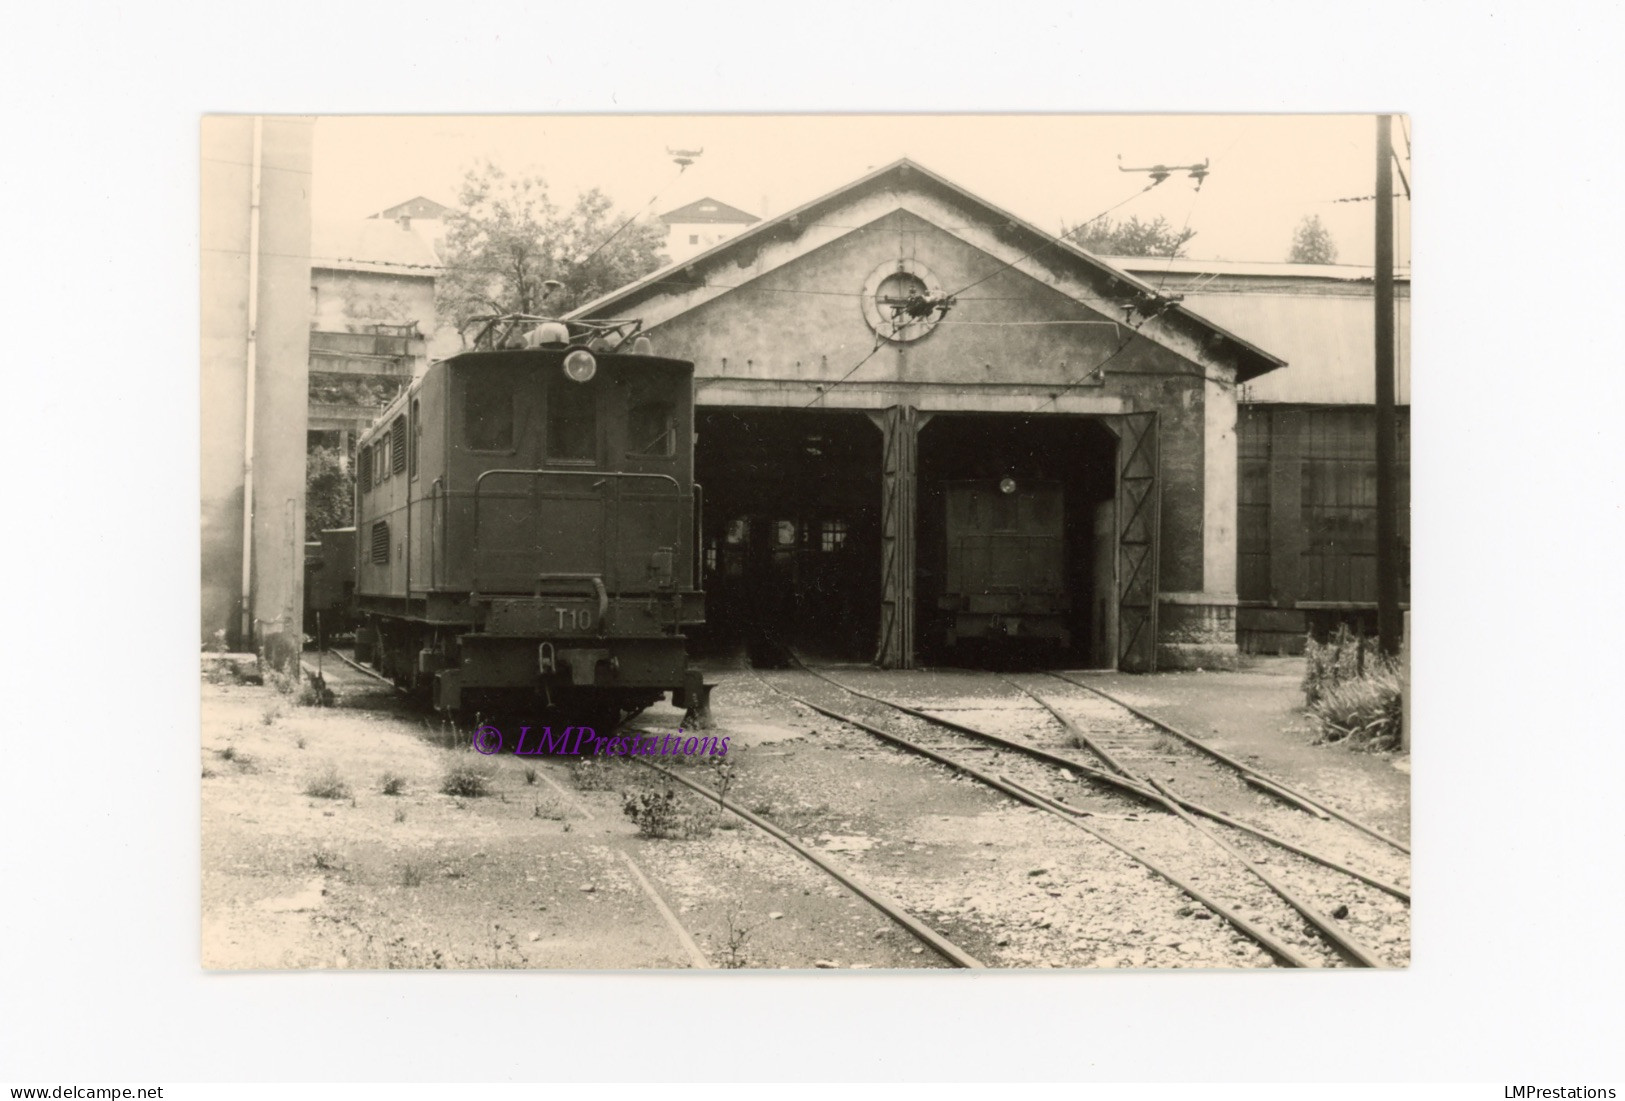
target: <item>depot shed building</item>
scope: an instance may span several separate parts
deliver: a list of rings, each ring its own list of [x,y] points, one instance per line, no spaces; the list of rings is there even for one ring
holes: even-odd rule
[[[1043,232],[911,161],[901,160],[579,308],[577,318],[640,318],[658,353],[694,361],[697,399],[696,477],[704,487],[704,554],[711,638],[743,637],[753,623],[823,653],[903,668],[942,657],[946,638],[937,608],[945,557],[942,483],[959,479],[1039,478],[1063,482],[1072,663],[1136,671],[1226,664],[1237,655],[1237,385],[1286,365],[1282,360],[1182,308],[1153,287]],[[911,298],[952,303],[916,318],[899,305]]]

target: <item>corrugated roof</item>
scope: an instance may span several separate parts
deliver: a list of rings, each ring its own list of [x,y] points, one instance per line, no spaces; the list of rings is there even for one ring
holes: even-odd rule
[[[1372,281],[1375,270],[1370,266],[1329,264],[1305,264],[1281,262],[1100,255],[1099,259],[1126,271],[1147,275],[1167,273],[1337,281]],[[1411,278],[1409,268],[1395,270],[1396,280],[1407,281]]]
[[[389,271],[402,274],[434,275],[441,267],[431,245],[420,236],[392,220],[362,219],[354,221],[319,223],[312,226],[311,262],[314,269]]]
[[[680,207],[658,217],[666,224],[703,224],[707,223],[748,224],[760,221],[759,217],[717,200],[707,197]]]
[[[1248,402],[1332,404],[1369,404],[1375,402],[1373,295],[1311,295],[1298,290],[1291,293],[1253,293],[1187,294],[1183,304],[1190,310],[1277,352],[1292,364],[1291,370],[1270,373],[1248,383],[1241,399]],[[1396,299],[1396,400],[1401,404],[1410,404],[1409,298]]]

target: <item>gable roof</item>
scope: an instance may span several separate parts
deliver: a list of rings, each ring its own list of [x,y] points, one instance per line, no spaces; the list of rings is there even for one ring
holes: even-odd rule
[[[568,317],[625,316],[636,311],[638,304],[659,296],[673,272],[695,273],[750,266],[749,258],[773,241],[798,238],[826,212],[875,193],[917,190],[928,192],[962,212],[961,220],[973,221],[998,240],[1000,247],[1020,253],[1004,266],[1020,270],[1024,265],[1054,269],[1058,263],[1090,283],[1104,284],[1119,297],[1157,302],[1162,298],[1150,284],[1000,208],[908,158],[901,158],[835,190],[747,229],[710,249],[673,263],[571,311]],[[1160,309],[1154,323],[1144,322],[1141,334],[1189,359],[1224,359],[1234,363],[1240,383],[1286,365],[1286,361],[1174,303]],[[962,226],[941,225],[944,232],[963,237]]]
[[[659,216],[660,220],[667,224],[701,224],[705,223],[748,224],[759,222],[760,218],[730,205],[711,198],[705,197]]]
[[[446,214],[451,212],[452,208],[420,195],[370,216],[369,219],[396,219],[403,217],[435,220],[444,218]]]

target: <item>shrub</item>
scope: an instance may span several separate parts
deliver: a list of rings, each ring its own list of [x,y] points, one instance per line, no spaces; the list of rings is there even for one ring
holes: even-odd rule
[[[579,790],[613,790],[615,786],[609,774],[609,765],[591,758],[580,758],[573,763],[571,770],[571,777],[574,784]]]
[[[1322,741],[1330,742],[1345,741],[1356,747],[1375,750],[1395,749],[1400,743],[1402,716],[1401,682],[1395,671],[1386,663],[1367,672],[1365,676],[1346,679],[1323,688],[1309,710],[1319,727]]]
[[[649,790],[626,794],[623,798],[623,811],[638,827],[641,834],[646,837],[669,839],[695,839],[709,836],[715,826],[716,816],[708,807],[698,811],[688,808],[674,790],[667,788],[664,792]]]
[[[381,779],[381,787],[382,793],[388,796],[396,796],[402,793],[406,785],[405,779],[397,774],[386,772]]]
[[[351,789],[338,773],[335,766],[329,764],[323,771],[310,779],[305,788],[305,794],[310,797],[332,799],[351,798]]]
[[[408,863],[400,866],[400,878],[401,886],[409,888],[419,887],[424,881],[425,874],[421,866],[415,863]]]
[[[442,793],[457,797],[483,797],[489,793],[493,778],[489,767],[477,762],[465,761],[453,764],[444,775],[440,789]]]
[[[1329,688],[1346,681],[1357,679],[1366,674],[1392,670],[1395,665],[1394,659],[1384,657],[1376,647],[1375,640],[1353,634],[1345,624],[1340,624],[1325,643],[1317,643],[1311,635],[1307,640],[1305,651],[1305,676],[1302,684],[1306,705],[1313,706]]]

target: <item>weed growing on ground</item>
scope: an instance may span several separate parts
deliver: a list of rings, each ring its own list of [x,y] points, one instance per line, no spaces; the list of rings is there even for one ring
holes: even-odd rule
[[[476,761],[458,761],[449,767],[443,777],[440,790],[444,794],[464,798],[484,797],[490,793],[493,777],[490,767]]]
[[[258,772],[258,766],[256,760],[251,756],[239,750],[233,746],[228,745],[225,749],[218,751],[219,756],[224,760],[233,764],[240,772]]]
[[[404,823],[406,820],[406,812],[403,808],[395,810],[394,815],[394,821],[397,823]]]
[[[725,799],[735,777],[735,766],[724,757],[712,757],[710,763],[712,774],[712,785],[716,790],[719,801]]]
[[[307,745],[307,741],[305,737],[301,736],[296,741],[296,747],[301,750],[305,749]]]
[[[523,774],[527,785],[536,785],[538,778],[538,773],[535,767],[526,767]]]
[[[400,886],[407,888],[415,888],[422,885],[426,876],[422,866],[414,862],[410,862],[399,866]]]
[[[571,779],[577,789],[585,791],[598,790],[614,790],[615,786],[610,776],[609,765],[591,758],[581,758],[574,762],[571,769]]]
[[[1342,623],[1323,645],[1310,637],[1306,643],[1303,688],[1308,709],[1317,726],[1320,742],[1343,742],[1361,749],[1390,750],[1399,746],[1403,707],[1398,660],[1380,653],[1373,642],[1350,632]]]
[[[317,870],[329,871],[342,869],[342,865],[337,854],[331,850],[321,846],[313,852],[311,857],[312,863]]]
[[[627,793],[623,798],[623,811],[638,827],[641,834],[646,837],[668,839],[696,839],[709,836],[716,823],[716,813],[709,807],[698,810],[688,807],[672,788],[662,791],[648,790]]]
[[[331,799],[346,799],[352,797],[351,789],[338,773],[336,766],[329,764],[323,770],[308,781],[305,788],[305,794],[309,797]]]
[[[282,716],[282,710],[279,704],[272,703],[263,710],[261,716],[262,725],[271,726]]]
[[[556,795],[548,795],[542,799],[536,802],[533,809],[533,817],[551,820],[562,821],[568,817],[568,809]]]
[[[723,969],[741,969],[747,967],[749,963],[744,951],[746,942],[756,926],[744,924],[743,914],[731,914],[727,920],[727,939],[723,947],[720,964]]]
[[[491,969],[506,968],[510,969],[523,967],[525,963],[523,955],[519,948],[516,935],[512,932],[504,933],[500,923],[494,923],[491,938],[491,954],[488,961],[484,962],[483,966]]]
[[[217,774],[206,766],[202,768],[202,778],[212,778]]]
[[[380,783],[382,793],[387,796],[397,796],[403,793],[407,784],[405,778],[392,772],[386,772],[382,777]]]
[[[1319,728],[1321,742],[1346,742],[1353,747],[1379,751],[1396,749],[1400,742],[1403,704],[1399,676],[1390,668],[1379,668],[1362,676],[1326,687],[1309,710]]]
[[[1340,624],[1325,643],[1318,643],[1311,635],[1305,642],[1305,674],[1302,684],[1306,705],[1313,706],[1325,691],[1338,684],[1371,674],[1394,670],[1397,664],[1395,659],[1382,655],[1376,647],[1375,640],[1356,635],[1344,624]]]

